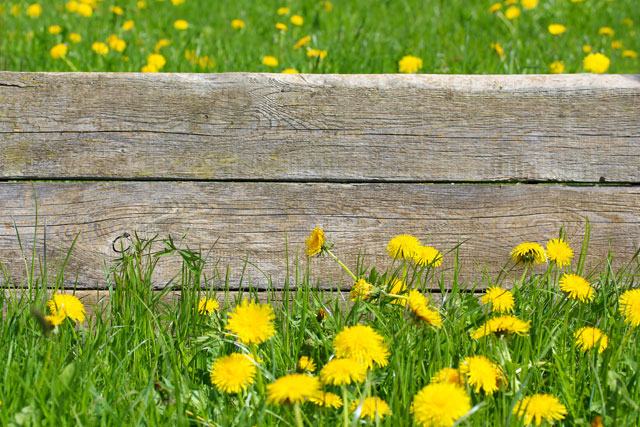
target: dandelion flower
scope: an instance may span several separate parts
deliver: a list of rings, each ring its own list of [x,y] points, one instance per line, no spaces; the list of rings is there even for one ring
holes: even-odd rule
[[[615,33],[615,31],[610,27],[604,26],[606,27],[600,27],[597,34],[602,35],[613,37]]]
[[[220,391],[226,393],[239,393],[254,383],[254,379],[257,370],[254,362],[247,355],[238,353],[234,353],[218,358],[213,364],[210,373],[211,383]]]
[[[26,12],[29,17],[32,18],[36,18],[40,16],[42,12],[42,8],[39,4],[35,3],[37,4],[32,4],[28,7]]]
[[[350,384],[354,382],[362,383],[365,380],[367,369],[364,365],[357,360],[352,358],[334,358],[327,363],[319,372],[320,379],[323,384],[334,385],[338,386]]]
[[[595,73],[605,73],[608,69],[610,65],[610,59],[606,56],[600,53],[591,53],[585,57],[583,61],[583,65],[584,69],[588,72]]]
[[[535,394],[524,399],[516,404],[512,413],[524,418],[524,425],[531,424],[535,420],[536,426],[540,426],[544,419],[551,425],[554,421],[564,419],[567,414],[567,409],[555,396],[546,394]]]
[[[455,384],[460,386],[464,384],[464,377],[459,370],[454,368],[447,367],[438,371],[431,379],[431,383],[448,383]]]
[[[262,57],[262,64],[269,67],[274,67],[278,66],[278,59],[272,56],[266,56]]]
[[[199,314],[210,314],[219,309],[220,305],[216,299],[212,298],[203,297],[199,302],[198,309]]]
[[[583,45],[583,52],[586,53],[590,53],[592,50],[592,46],[588,45]]]
[[[122,28],[123,31],[128,31],[132,30],[135,26],[135,21],[132,20],[128,20],[123,23]]]
[[[608,346],[608,337],[600,329],[593,327],[582,327],[574,334],[575,342],[575,346],[580,348],[583,352],[585,352],[595,347],[598,347],[598,354],[602,353]]]
[[[549,261],[554,262],[558,267],[562,267],[570,264],[571,260],[574,256],[573,251],[569,246],[566,241],[560,238],[551,239],[547,244],[546,253]]]
[[[267,403],[284,404],[289,404],[302,403],[319,392],[321,384],[318,378],[305,374],[295,373],[281,377],[271,384],[267,385]]]
[[[562,34],[566,32],[566,28],[564,25],[560,24],[549,24],[548,29],[549,33],[553,35],[558,35]]]
[[[510,6],[505,12],[505,17],[510,20],[518,18],[521,14],[521,11],[519,7],[515,6]]]
[[[321,59],[321,60],[327,57],[327,52],[326,50],[314,49],[309,49],[307,52],[307,56],[310,57],[317,57]]]
[[[395,259],[402,258],[406,259],[410,259],[414,256],[416,249],[420,244],[419,240],[415,237],[410,235],[400,235],[395,237],[388,243],[387,248],[387,252],[389,256]]]
[[[317,254],[320,254],[325,244],[326,240],[323,229],[319,227],[315,227],[308,238],[304,241],[307,247],[306,250],[307,257],[311,257]],[[277,66],[277,59],[276,64]]]
[[[110,6],[109,10],[116,15],[121,16],[119,15],[123,15],[124,11],[121,6]]]
[[[297,15],[293,15],[292,17],[291,15],[290,21],[293,25],[300,26],[302,26],[304,21],[304,20],[301,16]]]
[[[624,46],[623,45],[621,41],[612,41],[611,44],[611,48],[614,49],[620,49]]]
[[[430,246],[426,246],[418,245],[415,250],[413,258],[414,263],[419,266],[428,266],[437,267],[441,266],[443,257],[441,253],[436,249]]]
[[[174,27],[175,29],[180,31],[188,29],[189,25],[187,21],[183,19],[179,19],[174,22]]]
[[[103,56],[107,55],[109,51],[109,47],[105,43],[101,42],[94,42],[92,45],[92,50],[99,55]]]
[[[151,64],[146,64],[141,68],[141,72],[146,73],[157,73],[158,71],[157,67]]]
[[[72,43],[76,44],[80,42],[82,40],[82,36],[80,34],[76,33],[70,33],[69,35],[69,39]]]
[[[398,68],[400,73],[405,73],[410,74],[417,73],[423,66],[423,62],[421,58],[411,55],[406,55],[399,60],[398,64]]]
[[[528,265],[541,264],[546,261],[546,256],[543,248],[539,244],[532,242],[525,242],[520,244],[513,249],[510,254],[514,261],[521,265]]]
[[[290,8],[286,7],[281,7],[277,9],[277,14],[280,15],[288,15],[290,12]]]
[[[456,421],[467,413],[471,408],[471,400],[465,389],[457,385],[446,382],[440,382],[427,385],[423,388],[414,396],[411,407],[413,411],[415,421],[419,426],[428,427],[450,427],[454,425]]]
[[[300,74],[298,73],[300,72],[295,69],[291,68],[287,68],[282,71],[283,74]]]
[[[325,392],[321,391],[314,395],[309,398],[309,401],[319,406],[337,409],[342,407],[343,403],[342,399],[337,395],[333,393],[329,392]]]
[[[632,19],[625,17],[622,21],[625,25],[629,27],[633,27],[634,24]]]
[[[158,41],[154,46],[154,52],[158,53],[160,50],[171,45],[171,41],[169,39],[163,38]],[[162,62],[163,67],[165,62]],[[164,60],[164,56],[162,59]]]
[[[175,6],[177,6],[182,4],[186,1],[184,0],[171,0],[172,4]]]
[[[490,14],[493,13],[497,12],[497,11],[501,10],[502,6],[502,4],[500,3],[495,3],[491,5],[488,11]]]
[[[540,0],[522,0],[521,3],[524,9],[530,10],[535,8],[538,5],[539,1]]]
[[[303,37],[293,46],[294,51],[295,50],[297,50],[311,41],[311,37],[308,35]]]
[[[232,28],[237,30],[245,27],[245,23],[243,20],[237,19],[233,19],[231,22],[231,26]]]
[[[387,403],[383,400],[377,397],[368,397],[363,400],[362,405],[359,416],[361,419],[368,418],[372,421],[377,418],[382,419],[387,415],[391,415],[391,411]],[[356,411],[360,404],[359,400],[354,400],[350,406],[350,411],[352,412]]]
[[[148,65],[152,65],[154,67],[158,70],[162,69],[165,65],[166,61],[163,55],[158,53],[152,53],[147,56],[147,63]]]
[[[428,305],[428,299],[420,292],[416,290],[410,290],[408,298],[408,305],[411,312],[419,319],[431,326],[438,328],[442,328],[442,320],[438,311],[430,308]]]
[[[276,29],[280,30],[281,31],[285,31],[287,30],[287,26],[284,24],[279,22],[275,24]]]
[[[263,343],[272,337],[276,332],[274,325],[275,315],[271,306],[267,304],[260,304],[253,301],[250,304],[245,298],[240,305],[235,307],[233,312],[228,315],[228,322],[226,328],[233,334],[237,336],[238,340],[244,344]]]
[[[333,9],[333,5],[331,1],[324,1],[323,5],[326,12],[331,12]],[[630,18],[625,18],[628,19]]]
[[[50,312],[53,317],[61,318],[68,317],[76,322],[83,322],[85,318],[86,312],[82,303],[76,296],[65,294],[56,294],[53,295],[53,299],[47,302]]]
[[[66,55],[68,49],[66,44],[62,43],[60,43],[51,48],[50,52],[50,56],[54,59],[59,59]]]
[[[640,326],[640,289],[634,289],[632,290],[628,290],[623,293],[619,299],[619,311],[624,317],[625,322],[629,323],[633,327]]]
[[[504,50],[500,44],[501,43],[491,43],[490,46],[490,48],[496,52],[500,57],[503,61],[505,59],[505,55]]]
[[[499,389],[504,380],[501,368],[485,357],[483,356],[466,357],[459,367],[460,372],[466,376],[470,386],[475,388],[476,394],[482,389],[485,394],[492,394]]]
[[[76,9],[76,13],[81,16],[87,18],[91,17],[93,14],[93,9],[89,4],[83,3],[79,3]]]
[[[316,369],[316,365],[313,359],[307,356],[302,356],[299,360],[297,366],[299,370],[303,371],[314,372]]]
[[[622,58],[636,58],[638,57],[638,53],[636,51],[628,49],[626,49],[621,53]]]
[[[398,278],[393,278],[389,286],[388,281],[386,287],[389,287],[388,293],[395,295],[404,295],[407,291],[406,285],[403,281]],[[399,305],[406,306],[408,300],[404,298],[394,298],[390,303]]]
[[[336,351],[336,356],[340,358],[352,358],[360,361],[367,368],[371,368],[375,362],[379,367],[385,367],[388,363],[389,352],[384,342],[384,338],[369,326],[363,325],[355,325],[357,326],[347,327],[337,334],[332,345]]]
[[[513,311],[514,303],[514,299],[513,294],[509,290],[503,289],[497,286],[492,286],[487,289],[481,300],[484,305],[490,303],[492,307],[492,311],[499,313],[505,313]]]
[[[350,291],[351,301],[361,300],[365,300],[369,298],[372,294],[373,286],[363,278],[359,278],[355,283]]]
[[[62,32],[62,28],[58,25],[50,25],[48,29],[49,33],[54,35],[59,34]]]
[[[582,302],[588,302],[594,299],[595,295],[595,292],[589,283],[583,278],[575,274],[564,274],[559,281],[560,288],[563,292],[567,293],[569,298],[580,300]]]
[[[507,315],[504,315],[492,318],[487,321],[480,327],[477,330],[470,334],[471,338],[476,340],[491,334],[502,335],[514,334],[522,336],[526,335],[531,326],[528,322],[523,321],[513,316]]]

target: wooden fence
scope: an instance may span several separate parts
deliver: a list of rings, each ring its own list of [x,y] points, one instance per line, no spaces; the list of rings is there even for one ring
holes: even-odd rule
[[[186,242],[193,248],[211,249],[209,265],[224,276],[227,265],[232,288],[241,283],[265,286],[269,275],[277,288],[284,283],[289,255],[289,274],[293,278],[296,253],[302,270],[306,270],[304,239],[315,226],[321,226],[335,245],[334,252],[353,267],[359,252],[380,271],[391,263],[384,249],[391,237],[409,233],[445,252],[463,240],[460,252],[461,279],[473,283],[485,267],[494,275],[518,243],[531,240],[544,244],[563,227],[577,253],[588,217],[592,227],[589,263],[594,263],[611,250],[620,262],[628,260],[640,246],[640,116],[640,75],[511,75],[507,76],[204,74],[37,73],[0,72],[0,259],[18,285],[25,277],[14,221],[28,255],[35,234],[35,200],[38,204],[37,253],[44,256],[44,224],[48,262],[61,257],[78,235],[65,275],[65,285],[91,289],[105,287],[104,264],[117,256],[111,244],[123,233],[180,237],[188,228]],[[331,259],[314,257],[310,262],[311,280],[325,286],[351,284]],[[162,286],[176,271],[176,260],[160,263],[156,280]],[[448,255],[442,268],[448,284],[454,256]]]

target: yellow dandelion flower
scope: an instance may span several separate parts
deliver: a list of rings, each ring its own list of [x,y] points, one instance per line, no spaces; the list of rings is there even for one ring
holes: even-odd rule
[[[171,2],[174,6],[178,6],[184,3],[186,1],[184,0],[171,0]]]
[[[128,31],[132,30],[135,26],[135,22],[132,20],[128,20],[123,23],[122,28],[123,31]]]
[[[628,49],[626,49],[621,53],[622,58],[638,58],[638,54],[636,51]]]
[[[318,406],[332,408],[337,409],[343,406],[343,402],[341,398],[337,395],[333,393],[329,392],[324,392],[322,391],[311,397],[308,400]]]
[[[58,34],[62,32],[62,28],[58,25],[50,25],[48,29],[49,33],[54,35]]]
[[[299,370],[303,371],[314,372],[316,369],[316,365],[313,359],[307,356],[302,356],[299,360],[297,366]]]
[[[82,36],[80,34],[76,33],[70,33],[69,36],[69,40],[73,43],[78,43],[82,40]]]
[[[275,24],[275,28],[278,30],[283,31],[283,32],[287,30],[287,26],[285,24],[278,22]]]
[[[271,338],[276,332],[274,324],[275,315],[271,306],[267,304],[260,304],[253,301],[250,304],[245,298],[241,304],[236,306],[233,311],[229,314],[226,329],[236,336],[241,343],[248,344],[256,343],[259,344],[264,342]]]
[[[162,48],[167,47],[171,45],[171,41],[169,39],[163,38],[165,39],[160,39],[154,46],[154,52],[159,52]],[[165,61],[162,66],[164,66]]]
[[[437,267],[441,266],[443,258],[442,254],[436,249],[429,246],[425,246],[419,245],[415,248],[415,252],[413,258],[414,263],[419,266],[428,266]]]
[[[35,3],[28,6],[26,13],[31,18],[35,18],[39,17],[42,13],[42,8],[39,4]]]
[[[310,57],[317,57],[321,59],[321,60],[325,58],[327,56],[327,52],[326,50],[314,49],[309,49],[307,52],[307,56]]]
[[[510,20],[518,18],[521,14],[521,10],[519,7],[515,6],[510,6],[505,12],[505,17]]]
[[[61,44],[57,44],[51,48],[50,52],[50,56],[54,59],[59,59],[66,55],[66,54],[68,50],[67,45],[63,43],[59,43]]]
[[[78,4],[80,4],[77,1],[73,0],[70,1],[65,4],[65,9],[69,12],[73,13],[77,11]]]
[[[300,72],[295,69],[291,68],[287,68],[282,71],[283,74],[300,74],[298,73]]]
[[[626,290],[619,298],[619,311],[624,317],[625,322],[629,323],[633,327],[640,326],[640,289]]]
[[[592,52],[592,46],[588,45],[583,45],[583,49],[582,47],[584,53],[588,53]]]
[[[182,31],[188,29],[189,25],[187,21],[183,19],[178,19],[180,20],[176,20],[173,25],[176,30]]]
[[[278,59],[272,56],[266,56],[262,57],[262,64],[269,67],[274,67],[278,66]]]
[[[82,303],[76,296],[65,294],[56,294],[53,295],[53,299],[47,302],[51,315],[54,317],[61,318],[68,317],[76,322],[83,322],[86,316],[86,312]]]
[[[302,37],[293,47],[294,50],[297,50],[311,41],[311,36],[307,35],[307,36]]]
[[[164,56],[158,53],[152,53],[147,56],[147,64],[152,66],[156,68],[156,70],[160,70],[161,69],[165,66],[166,62]]]
[[[91,17],[93,14],[93,9],[90,5],[83,3],[79,3],[76,10],[76,13],[81,16],[87,18]]]
[[[216,299],[212,298],[203,297],[199,302],[198,307],[198,312],[201,314],[210,314],[219,309],[220,305]]]
[[[421,389],[414,397],[411,406],[416,424],[423,427],[450,427],[454,425],[457,420],[471,410],[471,400],[465,389],[455,384],[444,382],[430,384]]]
[[[575,346],[579,348],[584,352],[596,347],[598,348],[598,354],[602,353],[608,346],[608,337],[600,329],[593,327],[582,327],[574,334],[575,342]]]
[[[404,295],[407,293],[407,289],[406,285],[403,281],[398,278],[393,278],[390,283],[388,282],[384,285],[389,289],[388,293],[395,295]],[[404,298],[394,298],[390,303],[399,305],[406,306],[408,300]]]
[[[304,241],[307,247],[305,251],[307,255],[307,257],[311,257],[322,252],[323,247],[325,246],[326,240],[325,235],[323,229],[319,227],[315,227],[313,231],[311,232],[309,237]]]
[[[549,33],[553,35],[558,35],[562,34],[566,32],[566,28],[564,25],[560,24],[549,24],[548,29]]]
[[[510,6],[516,4],[518,4],[518,0],[505,0],[504,5],[506,6]]]
[[[398,63],[398,69],[400,73],[405,73],[410,74],[417,73],[423,66],[423,60],[416,56],[410,55],[406,55],[401,58]]]
[[[237,30],[245,27],[245,23],[243,20],[237,19],[233,19],[231,22],[231,26],[232,28]]]
[[[388,243],[387,248],[387,252],[389,256],[396,259],[401,258],[408,259],[412,259],[418,246],[420,246],[420,242],[416,237],[409,235],[400,235],[395,237]]]
[[[487,289],[481,300],[483,304],[488,304],[490,303],[492,307],[492,311],[499,313],[505,313],[513,311],[514,305],[514,299],[513,295],[509,290],[503,289],[497,286],[492,286]]]
[[[547,244],[546,249],[546,253],[548,258],[550,262],[554,262],[558,267],[562,267],[570,264],[571,260],[574,256],[573,251],[569,246],[566,241],[560,238],[556,238],[550,240]]]
[[[464,384],[464,377],[458,369],[448,367],[442,369],[437,372],[432,377],[430,381],[432,383],[449,383],[461,386]]]
[[[595,297],[595,292],[589,283],[583,278],[575,274],[564,274],[559,281],[560,288],[563,292],[567,293],[569,298],[576,299],[582,302],[591,302]]]
[[[331,12],[333,10],[333,6],[332,2],[327,0],[328,1],[324,1],[323,5],[326,12]]]
[[[429,307],[429,300],[420,292],[416,290],[410,290],[408,298],[408,305],[411,312],[419,319],[431,326],[437,328],[442,328],[442,320],[438,311]]]
[[[301,16],[297,15],[293,15],[292,17],[291,15],[290,21],[293,25],[300,26],[302,26],[304,21],[304,20]]]
[[[123,15],[124,11],[121,6],[110,6],[109,10],[116,15]]]
[[[146,64],[141,68],[141,72],[146,73],[157,73],[159,70],[154,65],[150,64]]]
[[[598,31],[598,34],[601,35],[613,37],[615,33],[615,31],[610,27],[604,26],[606,27],[600,27]]]
[[[357,360],[352,358],[334,358],[327,363],[320,371],[319,376],[323,384],[340,386],[350,384],[354,382],[362,383],[365,380],[367,369],[364,365]]]
[[[45,316],[45,321],[49,323],[50,325],[55,326],[62,324],[62,323],[66,317],[64,312],[57,312],[56,313],[48,316]]]
[[[280,15],[286,15],[290,14],[290,8],[286,7],[281,7],[277,9],[277,14]]]
[[[363,325],[358,325],[344,328],[334,339],[333,346],[336,351],[337,358],[352,358],[360,361],[367,368],[371,368],[375,362],[379,367],[385,367],[388,363],[389,352],[384,342],[384,338],[369,326]]]
[[[274,382],[267,386],[267,403],[284,404],[290,404],[301,403],[320,392],[321,385],[319,380],[316,376],[311,376],[306,374],[294,373],[279,378]]]
[[[540,0],[522,0],[521,3],[524,9],[530,10],[535,8],[538,5],[539,1]]]
[[[506,56],[505,55],[504,50],[500,43],[491,43],[489,47],[493,50],[500,56],[501,60],[505,61],[504,60]]]
[[[353,401],[350,406],[350,412],[355,412],[360,407],[359,419],[369,418],[372,422],[377,418],[382,419],[388,415],[393,415],[387,403],[383,400],[377,397],[368,397],[363,400],[361,408],[358,400]]]
[[[626,17],[622,19],[623,24],[624,24],[629,27],[633,27],[634,24],[632,19]]]
[[[546,261],[546,256],[543,248],[539,244],[531,242],[525,242],[520,244],[513,249],[510,254],[514,261],[521,265],[528,265],[541,264]]]
[[[502,4],[500,3],[495,3],[491,5],[488,11],[490,14],[493,13],[494,13],[502,9]]]
[[[101,42],[94,42],[92,45],[92,50],[99,55],[103,55],[101,56],[107,55],[109,51],[109,47],[105,43]]]
[[[492,394],[499,389],[500,385],[504,382],[504,378],[502,369],[484,356],[466,357],[459,367],[460,372],[466,376],[470,386],[475,388],[476,394],[482,389],[485,394]]]
[[[590,423],[590,427],[604,427],[603,423],[602,425],[603,418],[601,415],[596,415],[591,421]]]
[[[143,0],[139,0],[137,3],[137,8],[141,10],[146,8],[147,6],[147,2]]]
[[[568,412],[566,408],[555,396],[546,394],[537,394],[527,397],[516,403],[512,413],[524,419],[524,425],[530,424],[535,421],[536,426],[540,426],[545,419],[550,425],[555,421],[564,419]]]
[[[471,338],[476,340],[492,334],[492,333],[499,336],[513,334],[523,336],[527,334],[531,326],[529,322],[522,321],[516,317],[509,315],[504,315],[495,317],[488,320],[474,332],[470,334]]]
[[[216,359],[210,370],[211,383],[220,391],[226,393],[239,393],[254,383],[254,378],[256,374],[257,370],[255,363],[248,355],[237,353],[232,354]]]
[[[351,301],[364,300],[368,299],[371,295],[373,290],[373,286],[363,278],[359,278],[355,283],[350,291]]]

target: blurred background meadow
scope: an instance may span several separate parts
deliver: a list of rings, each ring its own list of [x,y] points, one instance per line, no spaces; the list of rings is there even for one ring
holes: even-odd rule
[[[516,73],[536,74],[593,72],[636,73],[640,71],[638,26],[640,22],[640,11],[637,0],[507,0],[503,2],[455,0],[332,0],[265,1],[141,0],[64,0],[42,1],[5,0],[0,5],[0,70],[29,71],[208,72],[411,73],[491,74]]]

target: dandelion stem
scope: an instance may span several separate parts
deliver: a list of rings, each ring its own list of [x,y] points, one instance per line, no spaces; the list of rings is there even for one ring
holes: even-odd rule
[[[303,422],[302,417],[301,410],[298,402],[297,402],[295,403],[294,404],[294,410],[296,425],[297,427],[301,427],[303,426]]]
[[[341,267],[352,277],[354,281],[355,281],[359,280],[357,278],[343,262],[329,250],[327,249],[326,251]]]
[[[348,400],[346,385],[342,384],[343,410],[343,427],[349,427]]]

